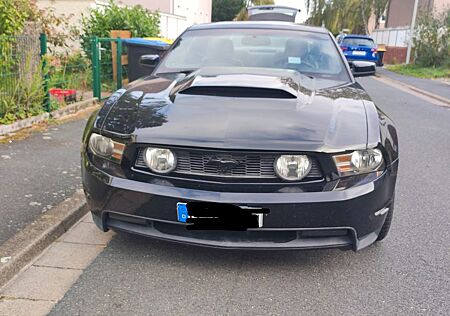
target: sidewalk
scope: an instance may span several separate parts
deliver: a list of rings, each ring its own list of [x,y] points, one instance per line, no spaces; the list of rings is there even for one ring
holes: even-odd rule
[[[377,68],[377,72],[378,74],[411,86],[421,90],[427,91],[431,93],[450,100],[450,84],[447,84],[439,80],[424,79],[407,76],[395,73],[384,68]]]
[[[23,140],[15,141],[9,144],[0,144],[0,219],[0,245],[10,238],[41,215],[74,193],[77,189],[81,189],[80,168],[80,147],[82,133],[87,119],[83,118],[58,125],[49,126],[48,130],[36,133]]]
[[[113,236],[113,232],[105,233],[101,232],[95,225],[90,214],[86,215],[49,247],[27,267],[23,270],[8,284],[0,290],[0,315],[12,315],[43,316],[48,314],[56,303],[63,298],[66,292],[95,258],[106,246]]]

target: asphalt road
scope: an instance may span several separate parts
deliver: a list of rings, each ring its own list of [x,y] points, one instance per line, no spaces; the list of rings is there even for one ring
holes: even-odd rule
[[[47,131],[36,133],[26,139],[6,144],[0,144],[0,244],[4,242],[50,208],[59,203],[74,193],[76,189],[81,188],[80,179],[80,157],[79,153],[82,133],[86,120],[82,119],[60,125],[51,126]]]
[[[291,251],[277,252],[226,251],[186,246],[120,234],[115,236],[109,245],[84,272],[80,278],[53,310],[51,315],[132,315],[185,314],[207,315],[216,314],[271,314],[296,315],[300,314],[331,315],[341,314],[350,315],[450,315],[450,193],[450,109],[436,106],[371,78],[361,78],[361,82],[381,108],[395,120],[399,130],[401,158],[396,200],[396,209],[391,233],[385,241],[357,253],[334,250],[298,252]]]

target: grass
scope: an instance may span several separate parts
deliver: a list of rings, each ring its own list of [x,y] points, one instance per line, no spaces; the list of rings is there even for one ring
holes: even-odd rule
[[[404,75],[421,78],[431,79],[442,78],[450,78],[450,67],[446,66],[434,67],[425,67],[413,64],[405,65],[407,64],[400,64],[398,65],[393,65],[387,66],[387,69],[394,72]]]

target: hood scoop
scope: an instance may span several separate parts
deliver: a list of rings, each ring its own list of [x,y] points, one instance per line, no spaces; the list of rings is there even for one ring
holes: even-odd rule
[[[215,96],[224,97],[254,98],[265,98],[288,99],[295,99],[298,97],[291,93],[281,89],[267,88],[246,87],[238,86],[192,86],[188,88],[183,90],[178,94],[195,95]]]
[[[313,92],[307,88],[311,86],[311,79],[297,72],[290,70],[283,70],[263,68],[246,68],[242,67],[236,68],[230,67],[226,68],[220,67],[209,67],[199,69],[191,73],[176,83],[171,91],[170,98],[173,102],[177,94],[183,95],[200,95],[225,97],[258,98],[293,99],[299,98],[299,93],[304,92],[300,90],[309,90],[309,95]]]

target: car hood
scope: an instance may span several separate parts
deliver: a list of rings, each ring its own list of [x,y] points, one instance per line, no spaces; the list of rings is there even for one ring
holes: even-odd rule
[[[367,126],[364,104],[360,96],[360,87],[356,84],[336,86],[338,83],[322,79],[313,79],[293,71],[253,70],[246,73],[231,70],[203,69],[189,75],[179,74],[163,74],[138,80],[125,89],[117,91],[105,104],[99,113],[95,126],[105,132],[131,136],[135,142],[178,146],[237,149],[334,152],[365,147],[367,142]]]

